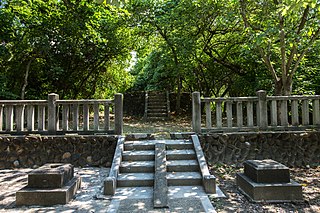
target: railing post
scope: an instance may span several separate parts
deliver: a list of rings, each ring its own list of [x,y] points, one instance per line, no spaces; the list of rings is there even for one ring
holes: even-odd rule
[[[56,100],[59,100],[59,95],[55,94],[56,93],[52,93],[48,95],[48,133],[51,134],[55,134],[57,130],[57,126],[58,122],[57,119],[57,115]]]
[[[120,135],[122,135],[123,131],[123,94],[119,93],[118,93],[114,95],[115,111],[115,134]]]
[[[193,92],[192,95],[192,125],[193,131],[197,133],[201,133],[201,104],[200,93],[198,92]]]
[[[262,90],[260,90],[256,92],[258,99],[258,118],[258,125],[260,128],[261,129],[266,129],[268,124],[267,115],[267,104],[266,95],[266,91]]]

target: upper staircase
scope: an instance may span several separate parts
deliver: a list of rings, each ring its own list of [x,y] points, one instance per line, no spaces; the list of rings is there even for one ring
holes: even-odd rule
[[[170,115],[170,103],[169,96],[168,92],[156,91],[148,91],[146,92],[145,101],[145,112],[144,116],[145,120],[164,120],[169,119]]]

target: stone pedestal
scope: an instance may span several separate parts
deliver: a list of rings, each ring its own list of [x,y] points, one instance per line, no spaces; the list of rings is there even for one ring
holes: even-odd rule
[[[237,173],[237,184],[241,192],[245,194],[250,200],[256,202],[284,202],[301,201],[303,200],[302,193],[302,189],[301,185],[291,180],[290,179],[289,168],[273,160],[249,160],[244,163],[244,173]]]
[[[60,204],[65,204],[69,202],[74,196],[77,190],[79,189],[81,184],[81,180],[80,176],[74,176],[74,169],[73,165],[69,164],[59,164],[56,163],[52,164],[47,164],[35,170],[28,174],[28,185],[17,192],[16,193],[16,205],[42,205],[46,206]]]

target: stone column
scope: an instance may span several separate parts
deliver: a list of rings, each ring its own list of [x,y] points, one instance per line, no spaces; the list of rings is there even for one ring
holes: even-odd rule
[[[122,135],[123,131],[123,94],[119,93],[118,93],[114,95],[115,112],[115,134],[120,135]]]
[[[257,107],[258,109],[257,120],[258,118],[258,125],[261,130],[266,129],[268,125],[267,114],[267,108],[266,91],[262,90],[258,90],[260,91],[257,91],[258,103]]]
[[[57,107],[56,100],[59,100],[59,95],[55,94],[56,93],[52,93],[48,95],[48,133],[51,134],[55,134],[57,130],[58,121],[57,118]]]
[[[192,125],[193,131],[197,133],[201,133],[201,104],[200,93],[198,92],[193,92],[192,95]]]

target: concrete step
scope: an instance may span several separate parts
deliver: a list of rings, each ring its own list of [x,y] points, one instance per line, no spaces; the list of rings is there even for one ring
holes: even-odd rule
[[[197,160],[169,160],[171,161],[167,161],[167,171],[170,172],[198,172],[199,170],[199,165]]]
[[[202,185],[202,177],[200,173],[198,172],[168,172],[167,175],[168,185],[171,186],[187,186],[198,185]]]
[[[155,159],[155,155],[154,157],[155,152],[152,150],[142,150],[140,151],[124,151],[122,155],[122,160],[125,161],[153,161]]]
[[[167,116],[163,117],[147,117],[147,120],[150,121],[164,121],[169,119],[169,117]]]
[[[120,173],[152,173],[155,171],[154,164],[155,166],[154,161],[131,161],[133,162],[127,161],[122,161],[120,167]]]
[[[147,117],[166,117],[169,115],[165,112],[151,112],[153,113],[148,112],[147,115]]]
[[[128,141],[124,143],[124,150],[127,151],[143,151],[150,150],[154,151],[155,145],[155,140],[148,140],[144,141]]]
[[[166,102],[167,98],[166,100],[166,97],[160,96],[149,96],[148,99],[149,102],[161,102],[159,101],[163,102],[162,101]]]
[[[196,159],[195,151],[191,149],[185,149],[181,150],[167,150],[166,156],[167,160],[191,160]]]
[[[145,141],[126,141],[124,144],[124,150],[129,151],[134,151],[150,150],[154,150],[155,144],[158,141],[156,140],[147,140]],[[191,141],[187,140],[165,140],[167,150],[175,150],[194,149],[193,144]]]
[[[147,113],[149,114],[150,113],[167,113],[167,109],[165,108],[154,108],[152,109],[148,109]]]
[[[149,186],[153,186],[154,182],[154,173],[121,173],[118,175],[117,182],[117,186],[122,187],[134,187]]]
[[[194,149],[193,144],[191,141],[187,140],[166,140],[166,149],[169,150],[179,150],[190,149]]]
[[[165,105],[148,105],[148,110],[153,109],[162,109],[167,110],[167,106]]]

